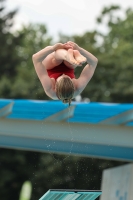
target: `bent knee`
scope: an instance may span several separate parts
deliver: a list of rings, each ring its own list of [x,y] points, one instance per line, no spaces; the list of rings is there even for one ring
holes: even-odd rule
[[[54,52],[52,53],[45,58],[42,62],[44,66],[47,70],[50,69],[51,69],[59,65],[60,64],[62,63],[60,61],[56,60],[54,54],[55,56],[55,52]]]

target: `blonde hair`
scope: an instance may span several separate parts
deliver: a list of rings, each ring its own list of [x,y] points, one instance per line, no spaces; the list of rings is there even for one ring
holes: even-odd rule
[[[56,94],[58,98],[58,99],[62,100],[63,103],[69,103],[69,107],[70,106],[72,98],[73,98],[74,92],[74,87],[73,83],[71,79],[67,77],[62,77],[60,81],[55,83],[57,84],[55,85],[56,89]]]

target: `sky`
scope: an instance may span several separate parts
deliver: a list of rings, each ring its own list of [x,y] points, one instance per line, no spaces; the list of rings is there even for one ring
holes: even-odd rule
[[[54,39],[58,38],[58,33],[61,33],[66,35],[70,35],[79,34],[81,35],[87,31],[91,31],[97,28],[96,19],[99,15],[104,6],[117,5],[121,6],[121,12],[117,13],[123,17],[124,17],[124,11],[128,8],[132,8],[133,10],[133,1],[131,0],[7,0],[6,4],[7,8],[7,10],[11,10],[15,8],[19,8],[18,14],[16,15],[14,29],[20,29],[23,23],[24,24],[28,24],[29,22],[36,23],[41,23],[46,25],[49,35],[51,35]],[[104,29],[103,26],[102,29]]]

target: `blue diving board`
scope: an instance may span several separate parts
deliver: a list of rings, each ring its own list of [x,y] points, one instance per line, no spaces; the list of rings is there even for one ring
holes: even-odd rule
[[[46,152],[68,154],[89,156],[93,157],[113,159],[118,160],[133,161],[133,103],[129,104],[125,103],[121,104],[117,103],[100,103],[90,102],[92,103],[76,102],[73,101],[69,108],[68,104],[64,104],[60,101],[52,101],[26,100],[0,99],[0,147],[5,148],[10,148]]]
[[[67,190],[63,189],[59,190],[57,189],[53,190],[55,189],[51,189],[47,191],[39,200],[94,200],[102,194],[102,192],[101,191],[85,190]]]
[[[74,106],[73,115],[66,120],[73,123],[81,123],[98,124],[102,123],[103,124],[120,124],[124,123],[124,125],[129,126],[133,126],[133,104],[123,103],[124,104],[114,103],[103,103],[93,102],[89,103],[79,102],[72,102],[71,107]],[[6,113],[6,118],[9,119],[31,120],[45,120],[50,117],[59,113],[63,111],[68,108],[68,104],[64,104],[60,101],[47,101],[31,100],[27,100],[19,99],[21,100],[5,99],[0,99],[0,111],[2,110],[1,116]],[[11,106],[7,107],[10,103]],[[5,113],[3,114],[3,109],[3,108]],[[66,110],[66,113],[68,113],[68,110]],[[12,106],[12,109],[11,111],[11,107]]]

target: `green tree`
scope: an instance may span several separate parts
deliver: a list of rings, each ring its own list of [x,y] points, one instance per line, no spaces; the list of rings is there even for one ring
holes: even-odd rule
[[[5,0],[0,0],[0,43],[0,54],[1,52],[0,61],[0,97],[5,98],[10,98],[10,94],[12,89],[12,85],[14,77],[16,77],[17,73],[17,68],[20,62],[21,62],[21,58],[18,56],[17,47],[21,45],[21,41],[24,36],[25,35],[21,34],[15,36],[11,33],[11,29],[13,26],[13,22],[15,15],[17,12],[17,10],[6,12],[5,7]]]
[[[18,66],[17,69],[17,74],[15,78],[13,83],[11,92],[10,94],[11,98],[20,98],[39,99],[49,99],[44,92],[44,91],[40,82],[35,72],[35,71],[32,60],[32,55],[45,47],[49,45],[51,45],[52,39],[50,36],[48,36],[47,30],[45,25],[37,24],[30,24],[22,27],[21,30],[17,31],[17,35],[21,35],[21,34],[25,36],[21,41],[21,46],[18,47],[18,55],[21,59],[21,61]]]
[[[102,90],[101,92],[100,101],[121,102],[121,103],[126,102],[133,102],[133,87],[132,83],[133,71],[132,72],[133,66],[133,61],[132,57],[133,47],[132,43],[133,31],[133,10],[129,9],[125,12],[125,18],[123,19],[118,17],[114,13],[118,8],[119,10],[119,6],[111,6],[111,7],[103,9],[102,15],[98,18],[98,22],[100,22],[104,21],[104,17],[108,17],[108,21],[107,23],[109,31],[107,35],[104,35],[101,33],[103,41],[99,49],[100,54],[99,55],[99,62],[97,71],[98,75],[100,72],[100,77],[94,77],[94,81],[98,78],[99,85],[100,85]]]
[[[19,63],[20,63],[20,59],[17,55],[17,46],[21,45],[20,44],[20,41],[24,35],[20,34],[18,36],[14,36],[10,31],[13,25],[13,23],[14,17],[17,11],[17,10],[12,11],[7,13],[5,10],[5,5],[4,7],[5,0],[0,0],[0,6],[1,4],[0,11],[0,49],[1,54],[0,63],[0,76],[5,76],[8,78],[13,78],[16,74],[16,68]]]
[[[13,37],[15,38],[19,36],[23,36],[19,41],[19,45],[15,46],[16,52],[15,57],[20,61],[14,65],[11,59],[10,66],[11,70],[12,70],[11,66],[14,66],[15,73],[12,75],[14,76],[9,79],[8,74],[6,71],[2,72],[2,77],[0,81],[0,96],[6,98],[16,98],[43,99],[49,99],[49,97],[47,97],[37,76],[32,62],[32,55],[38,51],[51,44],[52,40],[52,38],[48,36],[46,27],[44,25],[38,24],[30,24],[26,26],[23,26],[20,30],[15,32]],[[9,62],[6,58],[4,66],[9,64]],[[14,56],[14,55],[11,51],[10,53],[10,57]],[[9,46],[6,46],[7,50],[8,51]]]

